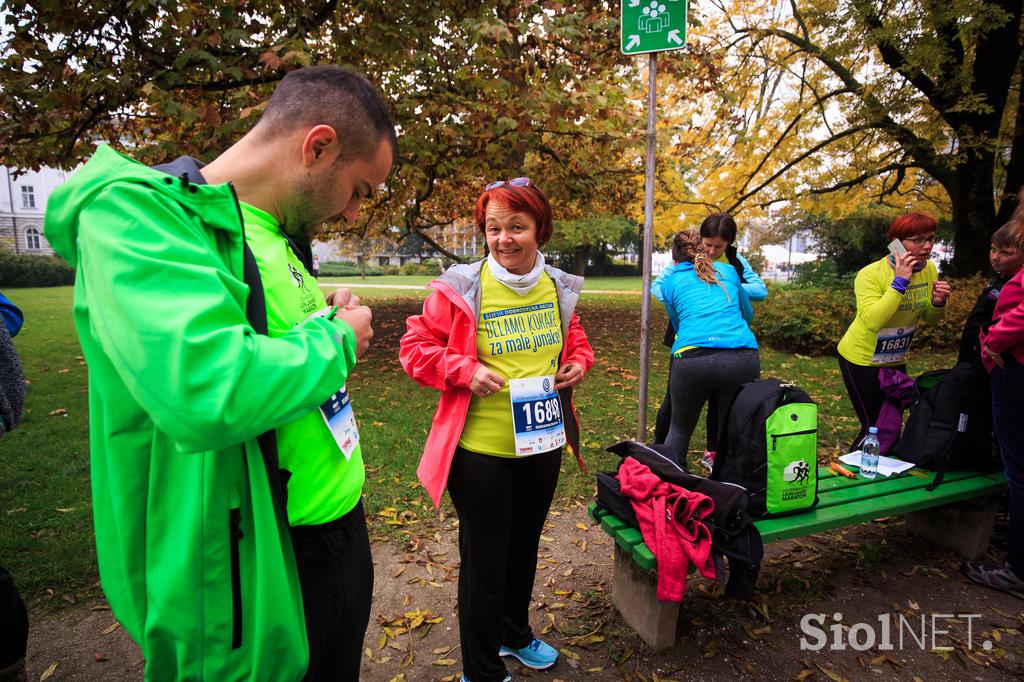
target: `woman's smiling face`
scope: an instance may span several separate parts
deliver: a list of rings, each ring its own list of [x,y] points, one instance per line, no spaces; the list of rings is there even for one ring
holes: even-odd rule
[[[534,267],[539,246],[537,235],[537,227],[535,219],[528,214],[511,210],[506,206],[497,202],[492,202],[486,208],[485,235],[489,252],[503,268],[514,274],[521,275],[529,273]]]

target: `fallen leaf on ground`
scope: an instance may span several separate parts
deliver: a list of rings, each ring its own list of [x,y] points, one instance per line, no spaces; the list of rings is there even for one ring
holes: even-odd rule
[[[850,682],[846,678],[840,675],[834,671],[819,664],[815,663],[816,666],[828,677],[835,682]]]

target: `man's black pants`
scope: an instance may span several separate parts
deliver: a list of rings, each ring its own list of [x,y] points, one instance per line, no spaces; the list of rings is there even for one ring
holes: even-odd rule
[[[334,521],[321,525],[292,527],[291,532],[301,585],[307,632],[310,648],[310,661],[305,681],[359,681],[363,639],[369,622],[374,578],[373,566],[363,507],[361,501],[348,514]]]

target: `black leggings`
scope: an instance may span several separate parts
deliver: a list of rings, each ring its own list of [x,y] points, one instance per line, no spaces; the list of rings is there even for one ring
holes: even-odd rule
[[[851,363],[840,355],[838,359],[843,379],[856,414],[860,422],[860,429],[857,436],[851,444],[848,451],[852,452],[858,449],[869,428],[875,425],[885,401],[885,397],[880,385],[879,366],[864,366]],[[906,364],[892,368],[906,373]]]
[[[25,657],[29,625],[25,606],[16,588],[9,572],[0,565],[0,669],[8,667]]]
[[[719,415],[726,415],[733,399],[741,385],[758,379],[760,370],[758,350],[740,348],[736,349],[724,349],[712,354],[693,356],[684,355],[673,360],[671,365],[670,386],[672,402],[672,417],[665,443],[684,467],[692,433],[705,403],[717,403],[716,422]],[[717,423],[710,429],[716,433],[720,430]]]
[[[657,414],[653,442],[655,444],[664,444],[671,424],[671,388],[669,380],[666,386],[666,392]],[[718,441],[722,424],[719,423],[717,403],[710,400],[707,404],[706,419],[706,450],[710,452],[716,452],[718,448]],[[671,363],[675,358],[670,355],[670,365],[669,374],[671,378]]]
[[[522,648],[532,642],[533,634],[529,622],[529,607],[535,577],[540,537],[556,487],[561,461],[561,449],[523,458],[496,457],[457,448],[447,483],[459,520],[459,545],[461,561],[458,590],[459,627],[465,677],[472,682],[501,682],[507,673],[499,654],[500,647]]]

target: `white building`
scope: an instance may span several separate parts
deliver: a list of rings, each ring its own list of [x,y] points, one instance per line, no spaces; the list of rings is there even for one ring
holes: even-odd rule
[[[0,249],[20,254],[53,255],[53,250],[43,235],[43,225],[47,201],[53,190],[70,176],[70,172],[45,167],[37,171],[28,171],[15,177],[16,169],[4,167],[0,182]]]

